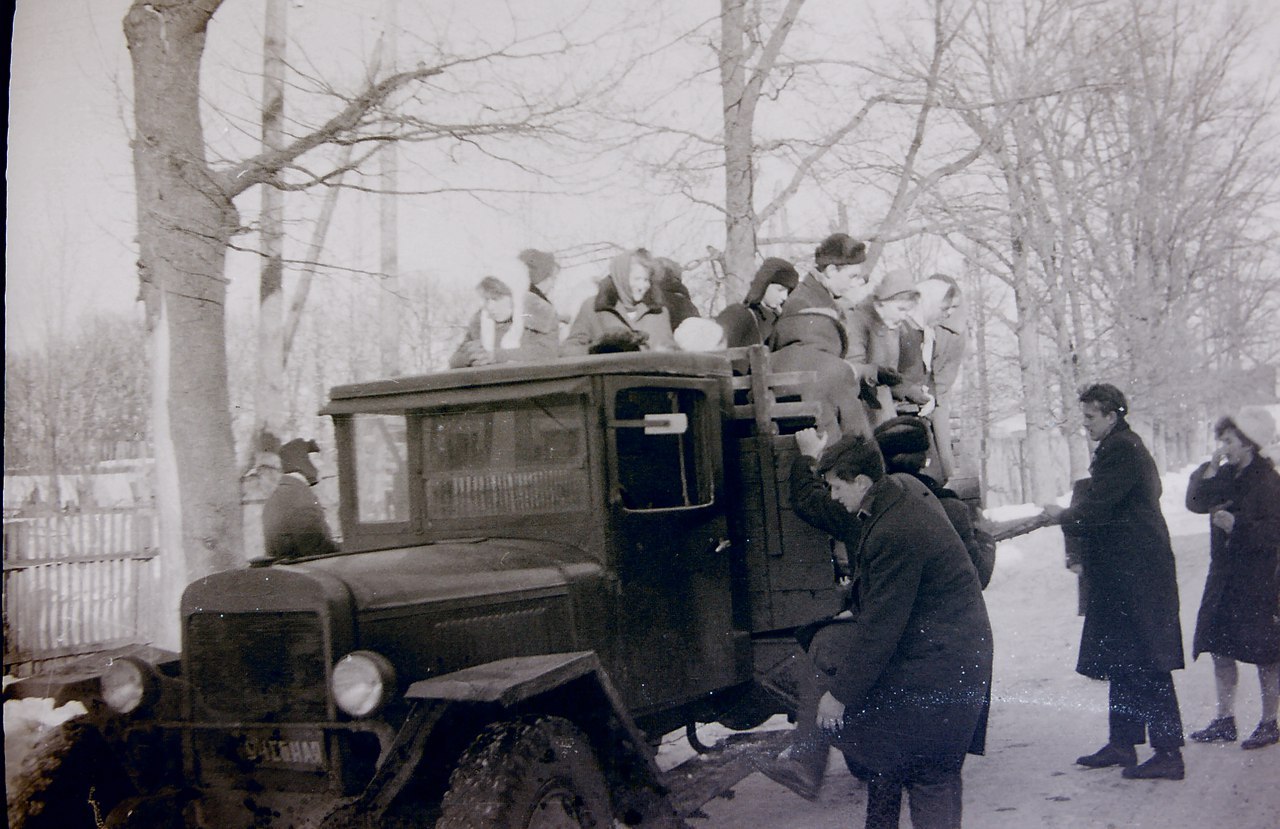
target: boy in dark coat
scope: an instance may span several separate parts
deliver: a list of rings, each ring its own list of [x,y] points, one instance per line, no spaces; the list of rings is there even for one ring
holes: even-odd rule
[[[337,549],[325,519],[322,506],[310,488],[318,482],[318,472],[308,454],[321,451],[314,440],[298,438],[283,445],[279,451],[282,477],[276,489],[264,504],[262,519],[266,555],[271,558],[287,559],[333,552]]]
[[[1079,502],[1066,509],[1053,504],[1043,507],[1046,516],[1080,539],[1081,563],[1088,587],[1077,671],[1085,676],[1110,681],[1108,744],[1098,751],[1075,761],[1091,769],[1123,765],[1125,778],[1181,780],[1184,776],[1182,723],[1171,671],[1184,667],[1175,563],[1165,522],[1158,502],[1162,489],[1157,467],[1142,441],[1127,425],[1127,402],[1120,390],[1109,384],[1095,384],[1080,394],[1085,431],[1098,444],[1090,467],[1090,478]],[[1148,738],[1155,752],[1151,759],[1137,766],[1135,746]]]
[[[850,765],[868,774],[867,828],[897,827],[902,788],[908,790],[913,826],[960,827],[962,797],[961,770],[967,752],[982,752],[992,661],[991,630],[977,575],[962,544],[936,499],[913,477],[886,474],[876,443],[860,435],[847,435],[829,449],[812,429],[796,434],[801,453],[790,470],[791,505],[803,519],[846,543],[856,575],[856,617],[838,626],[838,635],[814,638],[809,650],[825,690],[816,710],[819,727],[833,732],[833,743],[845,753]]]

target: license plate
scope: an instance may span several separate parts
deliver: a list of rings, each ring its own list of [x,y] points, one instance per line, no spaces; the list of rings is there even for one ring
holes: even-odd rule
[[[326,767],[323,732],[309,730],[303,731],[250,733],[245,735],[239,749],[242,758],[259,766],[277,768],[315,770]]]

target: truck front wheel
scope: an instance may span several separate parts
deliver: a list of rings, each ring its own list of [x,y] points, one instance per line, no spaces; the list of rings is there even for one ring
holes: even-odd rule
[[[542,717],[497,723],[485,729],[464,754],[450,778],[450,787],[442,802],[436,829],[605,829],[612,824],[608,787],[596,758],[585,736],[569,720],[553,717]]]

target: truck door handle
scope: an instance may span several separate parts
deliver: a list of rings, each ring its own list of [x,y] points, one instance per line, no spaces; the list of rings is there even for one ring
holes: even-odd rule
[[[719,540],[713,551],[716,554],[722,553],[728,549],[731,545],[731,541],[726,538]]]

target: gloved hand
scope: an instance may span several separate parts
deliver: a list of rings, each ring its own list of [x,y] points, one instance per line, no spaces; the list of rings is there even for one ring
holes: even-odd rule
[[[884,366],[877,366],[877,385],[896,385],[902,382],[902,374],[895,369]]]

